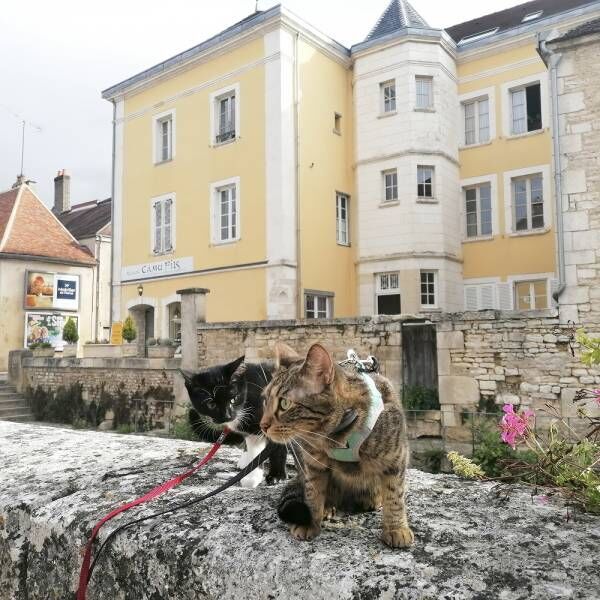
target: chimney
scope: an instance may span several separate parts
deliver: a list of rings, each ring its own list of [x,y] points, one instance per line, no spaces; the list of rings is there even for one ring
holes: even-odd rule
[[[70,198],[70,177],[66,172],[66,170],[59,170],[54,180],[54,186],[55,192],[53,212],[57,214],[61,214],[70,210],[71,209]]]

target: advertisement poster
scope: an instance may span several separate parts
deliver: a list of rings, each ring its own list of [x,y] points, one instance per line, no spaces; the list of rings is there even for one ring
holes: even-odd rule
[[[25,293],[25,300],[24,304],[26,309],[45,309],[49,310],[56,309],[77,311],[79,307],[79,276],[30,271],[26,272]]]
[[[78,316],[67,314],[56,314],[27,312],[25,326],[25,348],[35,342],[40,343],[47,342],[51,343],[53,347],[61,347],[65,345],[62,336],[62,331],[68,319],[71,318],[74,320],[78,330]]]

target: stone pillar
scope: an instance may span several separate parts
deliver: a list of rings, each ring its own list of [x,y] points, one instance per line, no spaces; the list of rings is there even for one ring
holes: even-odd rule
[[[204,288],[189,288],[176,291],[181,297],[181,348],[182,360],[181,365],[184,370],[196,371],[200,367],[197,346],[197,324],[206,321],[206,296],[211,290]]]

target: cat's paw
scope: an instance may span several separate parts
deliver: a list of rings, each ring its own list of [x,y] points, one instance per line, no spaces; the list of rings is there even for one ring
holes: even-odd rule
[[[337,512],[336,507],[331,506],[333,507],[327,507],[324,509],[323,520],[323,521],[332,519],[335,517]]]
[[[298,525],[292,525],[290,528],[290,532],[293,537],[297,540],[304,541],[309,541],[313,539],[319,535],[321,530],[320,526],[312,524],[308,526]]]
[[[273,472],[271,471],[266,475],[265,480],[267,485],[273,485],[287,480],[287,475],[285,471],[283,473],[279,472]]]
[[[263,480],[264,476],[263,469],[257,468],[241,480],[240,484],[242,488],[252,489],[257,487]]]
[[[403,548],[412,545],[414,541],[414,535],[412,531],[409,527],[404,527],[392,530],[385,530],[382,532],[381,539],[386,545],[392,548]]]
[[[238,461],[237,466],[238,469],[243,469],[251,462],[252,458],[249,452],[245,451],[243,451]]]

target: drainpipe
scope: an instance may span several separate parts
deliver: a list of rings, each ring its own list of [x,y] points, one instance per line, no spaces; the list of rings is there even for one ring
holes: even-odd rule
[[[100,296],[100,269],[101,265],[100,263],[101,239],[100,235],[96,235],[95,240],[95,256],[97,261],[96,270],[96,287],[95,310],[95,323],[94,340],[98,341],[99,337],[98,333],[99,325]]]
[[[112,148],[111,186],[111,233],[110,272],[109,289],[110,293],[109,322],[112,327],[113,321],[113,294],[115,293],[113,288],[114,256],[114,242],[115,222],[114,218],[115,196],[115,173],[116,151],[116,103],[114,99],[111,100],[113,107],[113,114],[112,127],[113,131]]]
[[[551,295],[556,303],[566,287],[566,275],[564,243],[564,228],[562,198],[562,174],[560,140],[558,102],[557,68],[562,58],[562,54],[555,53],[547,49],[546,42],[538,38],[538,52],[550,72],[550,91],[552,106],[553,147],[554,163],[554,173],[556,220],[558,267],[559,280],[557,290]]]
[[[300,146],[299,92],[300,83],[299,80],[299,60],[298,55],[299,37],[299,33],[296,31],[294,42],[294,112],[295,164],[296,175],[295,188],[296,230],[296,256],[297,268],[296,313],[297,319],[301,319],[303,315],[302,276],[302,266],[301,255],[302,247],[300,217],[300,160],[299,156]]]

